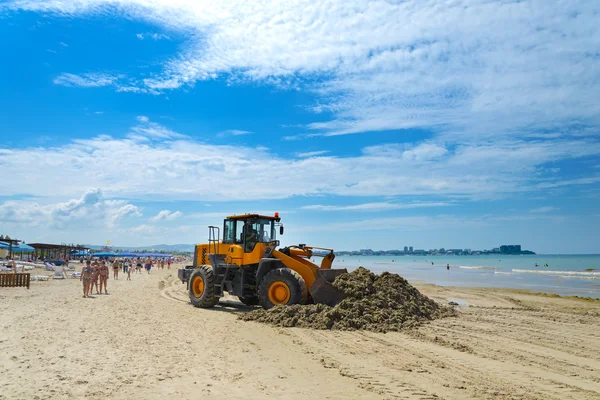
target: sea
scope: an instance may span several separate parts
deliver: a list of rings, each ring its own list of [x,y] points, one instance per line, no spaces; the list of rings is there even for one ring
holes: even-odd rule
[[[377,273],[387,271],[399,274],[411,282],[429,283],[444,286],[495,287],[521,289],[537,292],[552,293],[561,295],[600,298],[600,255],[487,255],[485,256],[339,256],[334,259],[333,268],[345,268],[352,270],[360,266],[367,268]],[[319,259],[315,257],[314,262],[320,263]],[[448,263],[451,269],[445,268]]]

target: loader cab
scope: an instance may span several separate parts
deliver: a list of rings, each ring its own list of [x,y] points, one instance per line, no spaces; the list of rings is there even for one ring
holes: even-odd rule
[[[276,239],[276,229],[279,225],[280,219],[278,215],[274,216],[267,216],[255,214],[246,214],[244,215],[227,217],[224,221],[223,236],[223,243],[241,246],[245,255],[245,259],[244,264],[258,262],[263,255],[268,244],[278,243]]]

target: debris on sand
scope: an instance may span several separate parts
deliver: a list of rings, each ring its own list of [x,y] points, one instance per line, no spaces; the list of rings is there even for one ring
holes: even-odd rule
[[[426,321],[455,315],[455,311],[450,307],[443,306],[422,294],[399,275],[387,272],[377,275],[365,268],[360,267],[355,270],[337,277],[332,285],[344,293],[346,298],[335,307],[320,304],[280,306],[267,310],[255,310],[240,316],[241,320],[261,322],[283,327],[300,327],[318,329],[347,330],[366,330],[378,332],[396,331],[417,326]]]

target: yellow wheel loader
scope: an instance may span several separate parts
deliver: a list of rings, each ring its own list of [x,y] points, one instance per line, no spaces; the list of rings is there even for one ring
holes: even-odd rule
[[[335,306],[343,299],[343,295],[330,284],[339,275],[348,271],[344,269],[332,269],[331,265],[335,257],[333,250],[303,245],[289,246],[278,250],[279,242],[276,238],[277,227],[280,235],[285,232],[278,213],[273,216],[249,214],[226,217],[222,227],[222,238],[220,226],[209,226],[209,243],[196,245],[193,264],[178,270],[178,277],[182,282],[187,284],[190,301],[195,307],[208,308],[215,306],[225,292],[238,297],[241,302],[247,305],[259,305],[266,309],[279,305],[319,303]],[[309,260],[314,257],[323,257],[320,267]]]

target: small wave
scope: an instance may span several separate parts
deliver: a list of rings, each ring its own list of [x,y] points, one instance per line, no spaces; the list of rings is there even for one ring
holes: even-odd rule
[[[600,276],[600,272],[584,271],[562,271],[540,270],[532,270],[512,269],[512,272],[521,273],[532,273],[548,275],[579,276]]]
[[[497,269],[497,267],[485,266],[458,266],[458,268],[465,269],[484,270],[493,270]]]
[[[596,276],[591,276],[573,275],[555,275],[555,277],[563,279],[570,279],[587,280],[591,280],[595,281],[596,280],[600,280],[600,275]]]
[[[510,275],[512,275],[512,272],[508,272],[494,271],[495,274]]]

